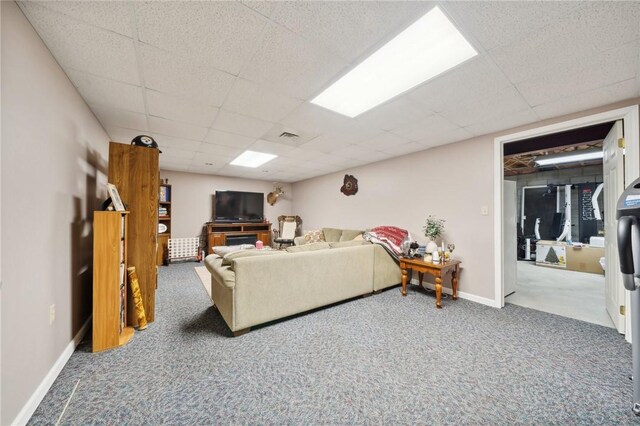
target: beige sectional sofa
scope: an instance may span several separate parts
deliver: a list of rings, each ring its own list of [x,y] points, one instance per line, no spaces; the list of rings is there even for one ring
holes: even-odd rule
[[[234,335],[242,334],[253,326],[387,288],[401,282],[401,273],[397,264],[381,246],[364,241],[332,241],[291,247],[286,250],[249,250],[228,254],[223,257],[213,254],[206,257],[205,264],[211,274],[212,300]]]

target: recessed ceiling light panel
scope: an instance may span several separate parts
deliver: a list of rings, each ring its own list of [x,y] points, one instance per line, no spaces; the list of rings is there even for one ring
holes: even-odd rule
[[[272,160],[277,157],[277,155],[247,150],[241,154],[229,164],[232,165],[247,167],[256,168]]]
[[[350,117],[354,117],[432,78],[477,55],[477,52],[456,28],[437,5],[421,18],[395,37],[312,100],[312,103]]]

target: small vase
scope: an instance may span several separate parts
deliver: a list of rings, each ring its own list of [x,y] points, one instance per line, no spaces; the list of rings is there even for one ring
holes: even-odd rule
[[[428,253],[433,253],[433,252],[438,250],[438,246],[436,242],[433,240],[432,240],[427,244],[425,252]]]

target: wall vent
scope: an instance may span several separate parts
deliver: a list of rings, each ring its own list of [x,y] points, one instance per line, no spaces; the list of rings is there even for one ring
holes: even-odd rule
[[[284,138],[296,138],[300,136],[296,134],[286,131],[285,131],[281,133],[279,137]]]

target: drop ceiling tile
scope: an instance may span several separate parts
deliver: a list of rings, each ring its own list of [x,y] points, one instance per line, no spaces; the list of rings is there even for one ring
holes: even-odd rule
[[[532,36],[546,26],[555,22],[580,5],[579,2],[518,2],[514,1],[494,2],[463,1],[461,2],[449,2],[444,5],[460,21],[462,29],[474,36],[486,50],[490,49],[516,41],[526,35]]]
[[[265,87],[243,79],[237,79],[226,100],[223,105],[223,109],[257,118],[265,121],[278,122],[290,113],[303,102],[302,101],[273,91]]]
[[[496,117],[464,128],[473,136],[478,136],[516,127],[541,120],[532,109],[526,109],[521,111]]]
[[[129,129],[112,126],[106,126],[105,130],[109,136],[111,141],[116,142],[127,144],[130,144],[132,139],[141,134],[142,133],[138,130]]]
[[[149,116],[149,124],[152,132],[180,138],[195,140],[203,140],[207,133],[207,128],[190,124],[174,121],[152,116]]]
[[[215,158],[222,159],[233,159],[242,153],[244,149],[229,147],[231,146],[218,145],[211,143],[204,142],[198,149],[198,153],[215,156]]]
[[[152,136],[159,146],[162,151],[165,148],[171,148],[185,150],[194,152],[198,150],[202,143],[203,142],[186,139],[178,138],[160,134],[152,133]]]
[[[392,38],[426,12],[433,6],[433,2],[282,2],[271,15],[271,19],[286,27],[295,33],[332,50],[346,60],[351,61],[359,60],[365,54],[369,54],[381,44]]]
[[[333,152],[334,155],[347,159],[355,159],[370,162],[380,161],[380,160],[391,157],[388,154],[370,149],[366,147],[357,145],[353,145]]]
[[[146,92],[148,109],[150,115],[171,120],[179,121],[204,127],[210,127],[218,112],[218,108],[209,106],[182,98],[147,89]]]
[[[489,96],[511,85],[509,81],[501,70],[485,55],[480,55],[469,60],[449,71],[429,81],[408,93],[407,97],[419,103],[430,110],[439,112],[471,99],[476,99]]]
[[[145,113],[142,88],[137,86],[106,79],[67,68],[66,72],[72,82],[87,103],[134,112]]]
[[[555,69],[598,53],[640,38],[640,2],[581,2],[580,7],[573,10],[567,16],[537,33],[535,37],[527,37],[503,47],[495,49],[489,52],[497,64],[513,82],[517,83],[542,76]],[[541,58],[541,60],[532,60],[532,58]]]
[[[175,155],[169,155],[169,153],[164,151],[160,156],[160,162],[159,160],[161,166],[167,163],[177,165],[183,165],[184,167],[188,167],[191,165],[192,159],[194,153],[190,153],[184,152],[191,155],[186,155],[178,150],[175,150],[179,153]]]
[[[253,138],[261,138],[273,125],[273,123],[265,121],[259,119],[220,109],[212,126],[214,129]]]
[[[282,124],[297,131],[305,131],[317,134],[334,132],[340,129],[344,126],[347,126],[351,119],[324,108],[308,103],[304,103],[297,108],[281,120]]]
[[[256,53],[241,72],[239,77],[276,88],[280,91],[294,97],[301,99],[306,99],[315,94],[346,67],[346,63],[336,55],[324,48],[313,44],[303,38],[276,24],[270,23]]]
[[[212,106],[220,106],[231,89],[237,77],[203,64],[196,58],[186,58],[178,54],[167,52],[145,44],[140,44],[140,50],[141,62],[144,74],[146,87],[165,93],[186,98]]]
[[[256,138],[247,137],[231,133],[219,131],[214,129],[210,129],[207,134],[204,142],[220,145],[231,147],[238,149],[244,149],[248,147],[253,144],[256,140]]]
[[[426,148],[438,146],[461,141],[471,138],[473,136],[470,132],[463,128],[457,128],[447,132],[436,134],[430,135],[426,138],[422,140],[417,142],[418,143]]]
[[[518,112],[530,108],[522,97],[514,87],[509,87],[490,96],[460,104],[442,112],[441,115],[450,121],[460,126],[464,127],[479,123],[493,118]]]
[[[362,141],[358,144],[373,150],[383,151],[399,146],[403,145],[411,141],[404,137],[388,132],[383,132],[372,138]]]
[[[296,148],[292,150],[283,155],[294,160],[298,163],[304,162],[304,161],[312,159],[322,154],[320,152],[307,149]]]
[[[140,84],[138,73],[134,44],[132,39],[113,32],[89,25],[30,2],[23,2],[21,6],[27,17],[56,59],[64,69],[71,68],[107,78],[132,84]]]
[[[448,132],[458,127],[457,125],[452,123],[441,115],[439,114],[434,114],[411,124],[402,126],[392,130],[392,133],[402,136],[410,140],[415,141],[423,140],[431,134],[438,134]]]
[[[171,171],[184,172],[188,172],[192,171],[190,166],[186,166],[183,164],[166,162],[164,163],[160,162],[160,170],[163,171]]]
[[[120,127],[132,129],[136,129],[142,131],[149,131],[146,114],[134,112],[104,106],[91,104],[90,107],[100,122],[104,127]]]
[[[593,108],[627,99],[633,98],[638,95],[636,78],[610,85],[545,104],[537,106],[533,108],[537,115],[542,119],[551,118],[582,111]]]
[[[249,150],[277,155],[286,155],[286,153],[291,151],[295,148],[293,147],[282,144],[263,140],[258,140],[248,147]]]
[[[517,88],[531,106],[535,106],[569,96],[630,79],[635,77],[639,69],[638,58],[638,52],[640,52],[640,42],[636,41],[590,56],[588,60],[570,64],[562,68],[558,68],[541,77],[525,81],[516,85]]]
[[[217,154],[208,154],[200,152],[196,152],[190,166],[194,167],[216,169],[222,168],[235,158],[234,156],[221,156]]]
[[[393,146],[382,150],[384,152],[389,154],[393,156],[398,156],[405,155],[411,153],[420,151],[425,150],[425,147],[415,142],[410,142],[400,145]]]
[[[414,122],[434,113],[433,111],[421,104],[412,100],[406,96],[401,96],[395,99],[366,112],[356,118],[357,121],[370,127],[385,130],[390,130],[409,123]]]
[[[340,137],[335,137],[331,135],[320,135],[312,140],[300,146],[300,148],[304,150],[308,150],[325,153],[330,153],[336,150],[344,148],[351,145],[343,140],[345,139]]]
[[[238,74],[245,63],[253,54],[259,44],[267,19],[253,10],[237,2],[135,2],[139,38],[143,42],[170,51],[183,53],[207,63],[216,68],[234,75]]]
[[[128,37],[133,37],[132,24],[132,10],[130,6],[127,2],[115,1],[39,1],[35,2],[30,2],[46,8],[85,22],[85,23],[105,29],[110,30]]]
[[[189,173],[208,175],[217,175],[220,168],[216,167],[208,166],[191,166],[188,170]]]

